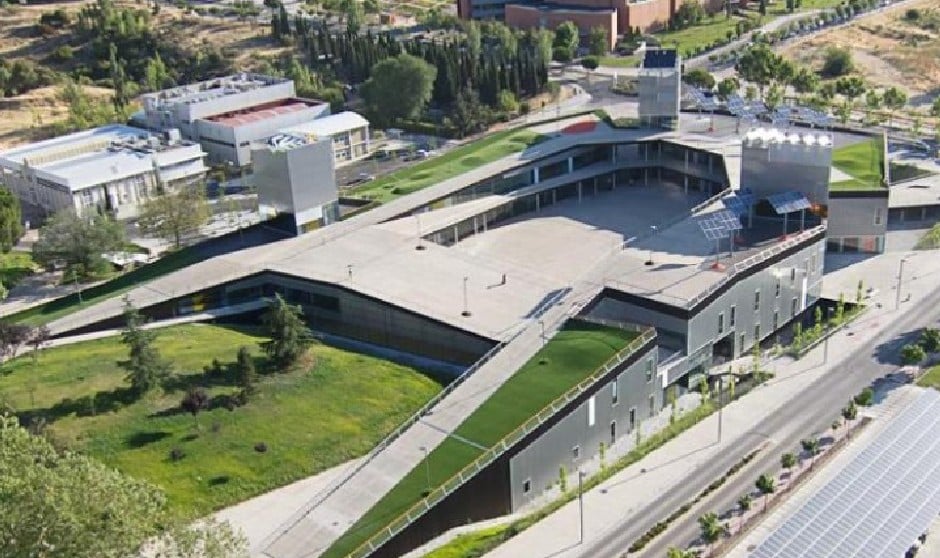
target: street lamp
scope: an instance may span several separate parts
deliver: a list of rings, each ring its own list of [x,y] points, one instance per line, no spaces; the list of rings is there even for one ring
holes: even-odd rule
[[[538,321],[540,328],[540,337],[542,341],[543,346],[545,342],[545,327],[544,320],[540,319]]]
[[[463,276],[463,307],[462,316],[467,317],[471,315],[471,313],[468,308],[468,301],[467,286],[469,278],[468,276]]]
[[[420,446],[419,449],[423,452],[425,457],[424,459],[426,467],[427,494],[430,494],[432,490],[430,470],[429,453],[427,446]]]
[[[650,247],[648,258],[644,265],[650,266],[654,265],[653,258],[653,249],[654,248]],[[656,225],[651,225],[650,228],[651,232],[651,236],[655,234],[658,229]]]
[[[736,378],[740,375],[730,370],[729,371],[709,374],[710,377],[717,377],[718,381],[718,443],[720,444],[722,436],[723,418],[722,410],[723,410],[722,378],[725,376],[731,376]]]
[[[584,535],[583,501],[583,481],[585,474],[582,470],[578,469],[578,496],[579,518],[579,544],[583,543]]]
[[[896,309],[899,309],[901,300],[900,299],[901,297],[902,279],[904,264],[907,260],[906,258],[902,258],[899,263],[899,268],[897,281],[896,304]]]

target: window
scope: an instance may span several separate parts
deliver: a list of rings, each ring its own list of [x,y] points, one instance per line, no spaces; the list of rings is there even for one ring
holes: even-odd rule
[[[760,308],[761,297],[760,294],[761,294],[759,290],[757,290],[756,292],[755,290],[754,303],[754,310],[759,312]]]
[[[883,217],[882,210],[883,209],[879,208],[875,210],[874,219],[874,225],[881,225],[882,223]]]
[[[779,312],[775,310],[773,316],[773,331],[777,330],[779,326]]]
[[[741,333],[740,335],[739,352],[743,353],[745,346],[746,341],[746,337],[744,333]]]
[[[573,460],[578,460],[580,456],[580,446],[577,445],[572,448],[572,452]]]
[[[611,383],[611,396],[612,406],[617,404],[619,400],[618,386],[618,382],[615,378]]]
[[[797,315],[798,305],[798,298],[794,297],[791,302],[791,317],[795,317]]]
[[[718,316],[718,333],[720,336],[723,332],[724,328],[724,315],[725,314],[721,313]]]
[[[527,479],[522,483],[522,488],[523,494],[528,494],[531,490],[531,479]]]
[[[736,307],[731,305],[730,310],[729,321],[729,325],[730,329],[735,327],[736,317]]]
[[[617,428],[616,421],[611,421],[610,426],[610,442],[611,446],[616,440],[616,438]]]
[[[781,291],[781,283],[779,279],[776,281],[775,288],[775,298],[779,298]]]
[[[593,395],[588,401],[588,427],[594,426],[596,419],[596,401]]]
[[[636,425],[636,408],[631,408],[629,412],[629,430],[632,432]]]
[[[651,382],[653,378],[653,359],[647,359],[646,364],[646,379],[647,383]]]
[[[649,416],[652,417],[655,415],[655,396],[651,394],[649,397]]]
[[[759,323],[754,326],[754,337],[755,343],[759,343],[760,339],[761,339],[760,332],[760,325]]]
[[[796,274],[796,268],[794,267],[795,268],[791,268],[790,279],[792,284],[793,283],[795,282]]]

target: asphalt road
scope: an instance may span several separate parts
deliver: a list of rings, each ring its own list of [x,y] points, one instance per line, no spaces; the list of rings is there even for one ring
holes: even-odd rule
[[[901,346],[910,341],[913,331],[940,319],[940,289],[935,289],[921,304],[903,309],[904,315],[900,320],[894,321],[871,342],[842,362],[839,367],[845,373],[827,373],[809,387],[807,397],[800,398],[755,425],[750,434],[754,443],[730,449],[708,465],[695,471],[680,488],[663,495],[662,499],[635,514],[633,518],[646,518],[641,521],[632,520],[594,543],[586,545],[581,551],[580,556],[618,558],[626,555],[627,548],[653,525],[690,500],[706,486],[721,476],[736,463],[766,440],[771,442],[756,458],[717,491],[704,500],[642,551],[631,556],[663,558],[670,546],[681,547],[697,538],[700,533],[696,518],[705,511],[721,512],[734,506],[739,497],[753,488],[754,479],[762,473],[779,469],[780,454],[798,449],[800,439],[827,430],[848,399],[876,379],[894,371],[899,367],[896,357]]]

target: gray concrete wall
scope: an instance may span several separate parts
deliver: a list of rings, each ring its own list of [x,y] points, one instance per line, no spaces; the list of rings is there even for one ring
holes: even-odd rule
[[[322,284],[277,274],[267,273],[224,286],[224,296],[228,305],[242,301],[234,298],[255,288],[253,298],[260,296],[258,289],[263,289],[265,294],[273,296],[275,287],[288,300],[300,304],[308,321],[314,329],[451,363],[465,365],[473,362],[493,345],[491,341],[363,295],[328,284]],[[317,296],[304,300],[297,297],[298,292]]]
[[[259,204],[273,208],[279,212],[298,213],[335,201],[338,195],[334,172],[334,162],[331,143],[328,137],[316,142],[290,150],[274,151],[266,147],[253,150],[255,182],[258,186]]]
[[[887,231],[888,215],[888,190],[865,193],[855,193],[851,195],[839,193],[832,196],[829,203],[827,228],[830,243],[834,245],[844,245],[847,239],[856,239],[861,252],[881,252],[884,248],[884,237]]]
[[[812,202],[822,205],[827,205],[831,159],[831,149],[827,147],[808,147],[800,145],[776,144],[761,146],[756,142],[752,145],[742,144],[740,186],[750,188],[760,198],[786,191],[802,191]]]
[[[634,415],[634,428],[650,416],[650,399],[652,395],[654,412],[658,412],[663,405],[661,383],[656,376],[657,352],[655,347],[638,356],[638,360],[616,372],[616,379],[597,385],[593,395],[553,426],[535,441],[510,459],[510,480],[512,507],[514,511],[536,498],[558,481],[561,466],[569,472],[576,470],[581,462],[589,460],[598,454],[601,442],[608,447],[617,439],[632,434],[630,419],[631,409]],[[573,449],[577,445],[579,457],[575,458]],[[529,481],[529,491],[524,490],[525,481]],[[616,432],[611,437],[611,424]],[[652,374],[647,381],[647,369]],[[616,404],[613,398],[616,391]]]

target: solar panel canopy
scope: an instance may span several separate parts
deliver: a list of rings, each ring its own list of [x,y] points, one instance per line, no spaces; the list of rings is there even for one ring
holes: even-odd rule
[[[810,208],[811,204],[804,194],[800,192],[785,192],[769,196],[767,200],[772,206],[774,210],[778,215],[796,212]]]
[[[919,397],[891,421],[884,430],[841,471],[780,526],[749,555],[754,558],[875,558],[902,557],[918,536],[925,531],[940,511],[940,425],[940,392],[924,389]]]
[[[718,240],[722,238],[726,238],[728,235],[728,230],[721,224],[709,218],[698,219],[698,224],[707,240]]]

